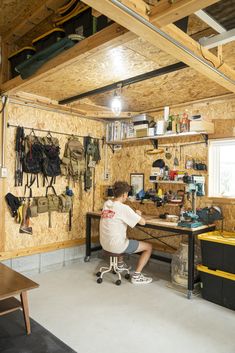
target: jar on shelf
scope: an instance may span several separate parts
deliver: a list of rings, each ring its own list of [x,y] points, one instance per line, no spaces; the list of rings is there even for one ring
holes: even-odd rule
[[[181,134],[183,132],[188,132],[189,130],[189,122],[188,115],[187,113],[183,113],[182,119],[180,123],[180,130]]]

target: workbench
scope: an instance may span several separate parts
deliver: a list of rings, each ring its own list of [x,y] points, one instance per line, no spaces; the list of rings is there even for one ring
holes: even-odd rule
[[[142,226],[138,224],[138,227],[150,228],[151,229],[165,231],[169,232],[171,234],[168,236],[175,236],[184,235],[188,236],[188,277],[187,296],[189,300],[191,298],[194,287],[195,280],[194,275],[194,268],[195,246],[195,237],[200,234],[215,230],[215,224],[205,225],[195,228],[179,227],[176,223],[168,222],[153,216],[143,216],[146,220],[146,225]],[[88,212],[86,215],[86,255],[84,260],[85,262],[89,261],[92,252],[96,251],[101,249],[101,246],[91,247],[91,233],[92,219],[100,219],[101,212]],[[171,262],[171,259],[165,257],[156,255],[151,257],[153,257],[159,260],[164,261]],[[151,238],[154,239],[158,239],[158,235]]]

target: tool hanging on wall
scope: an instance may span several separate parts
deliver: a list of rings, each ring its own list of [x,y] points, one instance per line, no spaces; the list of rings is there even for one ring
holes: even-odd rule
[[[23,201],[22,210],[22,214],[21,218],[22,218],[19,230],[19,233],[32,234],[33,234],[33,231],[31,226],[30,225],[30,219],[31,215],[30,210],[30,200],[28,199]]]
[[[169,148],[167,146],[165,153],[165,158],[168,159],[168,160],[172,158],[172,154],[169,152]]]
[[[7,203],[11,213],[12,217],[17,217],[17,212],[20,206],[21,206],[21,202],[18,197],[17,197],[10,193],[8,193],[5,195],[5,199]]]
[[[97,139],[93,139],[89,136],[86,136],[84,139],[85,159],[86,164],[85,177],[85,183],[84,187],[85,191],[89,191],[92,187],[92,168],[95,168],[96,164],[101,160],[99,146],[99,140]]]
[[[22,163],[24,156],[24,128],[19,126],[18,126],[16,131],[15,148],[16,155],[15,172],[15,187],[22,186],[23,184],[23,170]]]

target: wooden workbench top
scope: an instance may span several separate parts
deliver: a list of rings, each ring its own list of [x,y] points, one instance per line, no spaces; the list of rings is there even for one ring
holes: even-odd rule
[[[143,217],[146,221],[146,226],[150,225],[155,226],[153,225],[160,226],[164,226],[168,228],[175,229],[179,230],[180,229],[184,231],[187,229],[187,230],[191,230],[192,232],[196,232],[204,229],[207,230],[209,226],[210,227],[216,226],[213,224],[207,225],[203,225],[199,227],[193,228],[181,227],[176,224],[178,223],[166,221],[163,219],[158,218],[157,216],[149,215],[143,215]],[[101,211],[97,211],[95,212],[88,212],[87,214],[92,216],[100,217],[101,213]]]

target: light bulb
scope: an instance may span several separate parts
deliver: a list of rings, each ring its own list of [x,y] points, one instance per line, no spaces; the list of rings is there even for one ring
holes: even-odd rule
[[[115,94],[112,100],[111,105],[112,112],[116,115],[114,116],[119,116],[121,113],[122,108],[122,104],[121,97]]]

